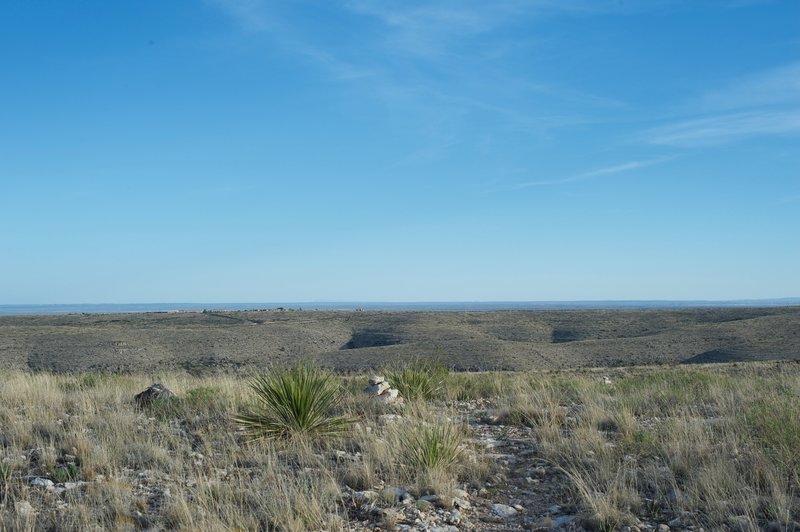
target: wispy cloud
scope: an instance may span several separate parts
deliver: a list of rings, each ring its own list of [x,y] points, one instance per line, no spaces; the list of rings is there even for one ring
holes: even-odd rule
[[[640,138],[648,143],[688,148],[725,144],[751,137],[770,135],[800,135],[800,62],[792,62],[784,65],[741,77],[720,88],[707,91],[685,105],[683,118],[644,131]]]
[[[352,0],[330,7],[341,15],[337,23],[345,24],[343,36],[332,41],[305,24],[302,14],[290,5],[274,4],[260,0],[207,0],[231,17],[244,32],[266,34],[284,53],[302,58],[325,75],[326,80],[347,83],[363,97],[379,100],[390,108],[404,110],[403,117],[416,117],[423,122],[421,139],[437,146],[436,153],[453,144],[453,135],[465,121],[464,116],[474,115],[505,130],[537,136],[549,135],[548,131],[590,122],[599,114],[626,107],[623,102],[546,80],[521,77],[517,70],[504,68],[498,57],[487,58],[475,53],[475,43],[482,50],[491,49],[499,55],[513,54],[529,36],[502,31],[509,25],[533,21],[542,12],[581,12],[592,9],[593,2],[586,0],[501,0],[495,2],[432,0],[395,2]],[[353,39],[347,28],[357,29],[359,38]]]
[[[455,54],[454,47],[471,37],[488,32],[503,24],[520,9],[520,2],[493,2],[489,3],[465,1],[456,3],[450,2],[407,2],[397,3],[368,0],[351,0],[345,4],[351,11],[359,15],[370,17],[380,22],[384,28],[383,46],[396,53],[417,55],[429,59]]]
[[[524,20],[529,23],[546,13],[575,13],[617,11],[617,7],[601,8],[592,0],[499,0],[495,2],[434,0],[393,2],[370,0],[349,0],[339,7],[343,12],[371,19],[372,25],[358,26],[364,37],[357,41],[357,49],[340,44],[335,47],[322,43],[302,27],[302,22],[291,18],[291,9],[279,9],[264,0],[206,0],[233,18],[244,31],[269,33],[283,49],[308,58],[338,79],[346,80],[381,75],[397,86],[407,85],[407,76],[418,86],[426,63],[436,64],[437,75],[424,77],[429,85],[438,76],[460,77],[459,67],[471,75],[475,68],[494,63],[500,56],[514,52],[527,37],[508,37],[500,30]],[[625,103],[608,97],[546,81],[516,78],[512,73],[494,70],[491,85],[514,89],[527,97],[534,94],[588,107],[624,107]],[[485,57],[472,46],[474,38],[480,38],[480,48],[492,57]],[[649,0],[640,4],[659,5],[660,0]],[[475,61],[485,63],[476,66]]]
[[[656,165],[667,162],[676,158],[675,156],[665,156],[656,158],[643,160],[635,160],[591,170],[570,176],[558,179],[530,181],[516,184],[512,187],[515,189],[522,189],[541,186],[548,186],[565,184],[580,181],[590,180],[598,177],[616,174],[635,170]]]
[[[373,68],[348,60],[326,48],[315,44],[293,25],[289,23],[275,10],[270,10],[267,4],[261,0],[209,0],[211,4],[219,8],[234,20],[244,32],[268,34],[275,43],[288,53],[304,58],[325,72],[331,79],[343,81],[361,79],[377,75],[377,71]]]
[[[794,62],[737,79],[728,86],[721,89],[709,91],[701,97],[701,105],[708,110],[721,110],[783,105],[800,104],[800,62]]]
[[[548,83],[539,82],[537,83],[525,83],[524,87],[534,93],[548,96],[575,104],[601,108],[618,109],[629,108],[628,104],[618,99],[602,96],[584,91]]]
[[[640,0],[636,2],[599,2],[595,0],[495,0],[488,2],[480,0],[404,0],[400,1],[374,0],[350,0],[344,5],[353,13],[374,18],[382,23],[385,29],[385,42],[396,51],[430,58],[450,56],[457,53],[457,48],[464,40],[491,32],[499,27],[538,20],[553,15],[581,15],[642,12],[657,9],[675,0]]]
[[[240,26],[244,30],[256,32],[268,30],[273,24],[272,20],[263,12],[263,2],[260,0],[207,0],[207,3],[222,10],[223,12],[234,19]]]
[[[721,144],[743,138],[762,135],[779,135],[800,134],[800,109],[774,111],[764,110],[719,115],[689,120],[652,129],[644,133],[652,144],[686,147],[700,147]]]

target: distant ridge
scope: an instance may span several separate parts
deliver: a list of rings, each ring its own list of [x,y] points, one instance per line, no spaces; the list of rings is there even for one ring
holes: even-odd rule
[[[115,373],[182,370],[190,372],[244,372],[311,358],[326,367],[348,372],[383,368],[397,361],[432,356],[457,370],[534,370],[576,367],[609,367],[661,364],[696,364],[784,359],[800,361],[800,305],[764,307],[746,306],[587,310],[566,307],[561,301],[557,310],[513,310],[466,312],[462,310],[447,311],[336,310],[299,311],[283,310],[239,312],[209,309],[205,312],[148,312],[114,313],[0,316],[0,370],[48,371],[60,373],[107,372]]]
[[[595,300],[573,301],[502,301],[450,302],[360,302],[356,301],[334,302],[327,301],[315,302],[222,303],[152,303],[104,304],[0,305],[0,316],[27,315],[52,315],[82,313],[97,314],[160,312],[197,312],[205,310],[228,311],[261,310],[283,308],[289,310],[343,310],[396,311],[479,311],[528,310],[632,310],[658,309],[764,307],[800,306],[800,296],[785,298],[726,300]]]

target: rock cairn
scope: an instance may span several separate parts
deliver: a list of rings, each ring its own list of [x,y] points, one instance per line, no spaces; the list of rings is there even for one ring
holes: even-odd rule
[[[383,376],[372,375],[369,379],[369,385],[364,390],[372,399],[389,404],[394,403],[401,404],[403,400],[397,389],[392,388]]]

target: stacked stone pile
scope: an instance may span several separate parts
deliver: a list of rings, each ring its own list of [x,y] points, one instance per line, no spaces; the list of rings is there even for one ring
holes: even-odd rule
[[[403,401],[399,394],[399,390],[392,388],[383,376],[372,375],[369,379],[369,385],[364,390],[372,399],[386,403],[402,403]]]

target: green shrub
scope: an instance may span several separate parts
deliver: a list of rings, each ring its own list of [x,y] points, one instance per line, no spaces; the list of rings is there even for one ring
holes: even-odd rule
[[[192,388],[186,392],[186,401],[193,403],[210,403],[219,398],[220,394],[219,388],[212,386],[202,386],[198,387]]]
[[[408,363],[398,365],[387,370],[386,375],[388,382],[395,388],[399,390],[401,396],[410,401],[419,400],[430,400],[438,396],[443,389],[445,381],[448,375],[448,370],[445,365],[432,360],[422,359],[415,359]]]
[[[201,386],[192,388],[187,391],[183,400],[186,407],[192,409],[203,409],[207,410],[217,408],[223,408],[224,403],[221,391],[218,387],[210,386]]]
[[[340,433],[346,430],[353,420],[343,416],[334,416],[333,412],[341,398],[341,389],[336,379],[328,373],[310,364],[302,363],[292,367],[278,370],[271,373],[254,377],[250,383],[250,387],[255,396],[255,401],[249,412],[236,416],[235,420],[246,433],[253,438],[285,439],[298,436],[315,437]]]
[[[57,483],[60,483],[77,480],[80,476],[80,472],[77,466],[73,464],[67,464],[69,465],[55,467],[51,473],[52,480]]]

